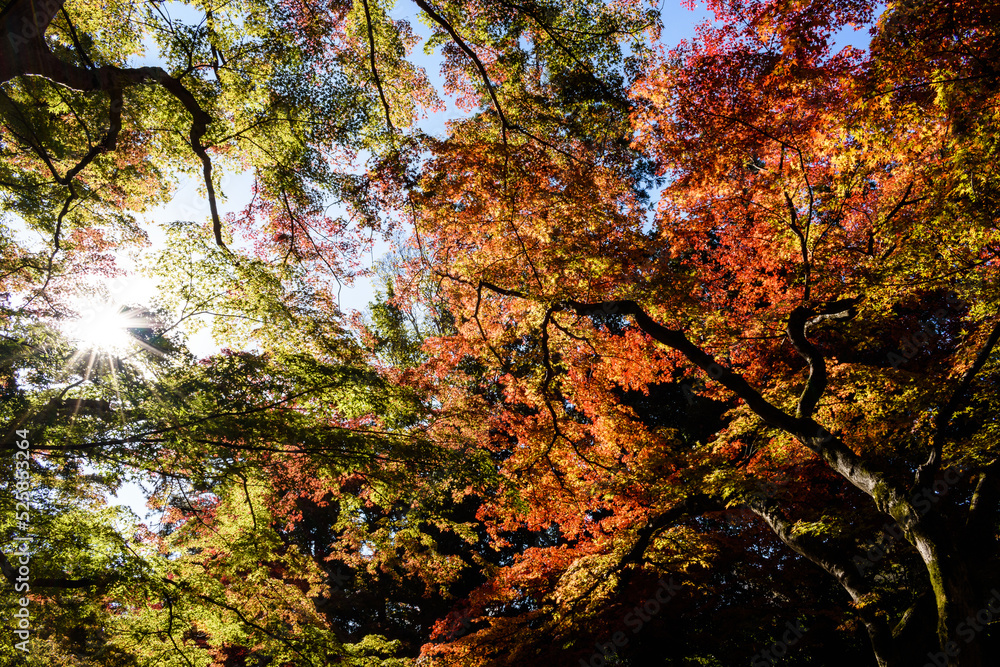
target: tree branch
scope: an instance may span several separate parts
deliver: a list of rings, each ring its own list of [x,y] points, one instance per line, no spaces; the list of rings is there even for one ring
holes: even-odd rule
[[[996,516],[998,501],[1000,497],[1000,482],[997,478],[997,474],[1000,470],[1000,459],[994,459],[979,473],[979,477],[971,499],[966,522],[966,532],[974,540],[983,538],[979,536],[987,536],[992,540],[995,534],[991,519]]]
[[[178,78],[171,77],[162,67],[119,68],[114,66],[82,67],[63,60],[52,53],[44,39],[44,34],[56,13],[62,9],[63,2],[58,0],[40,3],[25,2],[23,7],[16,6],[8,12],[3,25],[6,39],[0,39],[0,83],[19,76],[37,76],[81,92],[102,91],[108,93],[112,99],[113,126],[116,118],[120,128],[121,108],[121,90],[124,86],[153,82],[160,85],[179,101],[192,117],[188,139],[193,151],[200,161],[207,191],[216,243],[224,249],[229,250],[222,238],[222,228],[212,176],[212,163],[201,140],[212,120],[193,95]],[[82,169],[92,158],[77,166]],[[24,31],[23,26],[30,27],[30,35]],[[97,152],[110,149],[103,145]],[[117,130],[108,136],[117,138]]]
[[[774,500],[755,497],[745,502],[746,506],[763,520],[783,543],[804,558],[818,566],[832,576],[852,598],[867,629],[879,664],[886,665],[890,655],[896,653],[891,631],[886,621],[861,604],[864,597],[872,592],[871,587],[853,563],[845,562],[836,549],[829,547],[818,537],[806,534],[796,534],[794,524],[786,518]]]
[[[620,589],[626,585],[631,577],[631,570],[627,569],[630,564],[641,564],[645,553],[655,535],[667,527],[685,519],[711,512],[726,510],[725,505],[716,498],[703,494],[695,494],[686,497],[680,502],[650,520],[638,530],[636,542],[603,576],[595,579],[594,583],[581,592],[569,606],[567,616],[575,611],[595,589],[615,574],[622,574],[616,586]]]
[[[413,0],[417,5],[435,22],[443,28],[473,63],[478,71],[483,81],[493,105],[500,119],[503,142],[507,145],[507,129],[511,127],[497,97],[496,93],[484,65],[475,53],[466,43],[449,22],[434,10],[432,6],[425,0]]]
[[[871,592],[871,588],[854,565],[841,559],[836,550],[830,548],[815,536],[795,533],[793,523],[786,518],[774,500],[755,497],[744,502],[748,508],[763,519],[781,541],[798,554],[817,565],[834,577],[855,602]]]
[[[909,538],[922,540],[931,550],[930,537],[922,532],[919,536],[912,532],[921,523],[921,516],[910,501],[905,489],[868,464],[835,435],[809,417],[793,417],[769,402],[738,373],[716,362],[714,358],[689,340],[682,331],[670,329],[657,322],[635,301],[624,300],[589,303],[568,299],[552,307],[554,312],[564,309],[571,309],[581,316],[616,314],[632,317],[638,327],[657,342],[681,353],[685,358],[735,394],[766,424],[782,430],[797,438],[805,446],[823,459],[826,464],[857,488],[872,498],[879,510],[889,515],[901,525]],[[508,296],[530,299],[526,293],[499,287],[482,280],[479,285]],[[852,300],[845,300],[821,309],[818,318],[837,317],[839,313],[825,311],[841,307]]]
[[[941,465],[942,452],[943,446],[951,420],[970,387],[977,373],[984,367],[1000,338],[1000,321],[994,327],[990,335],[971,366],[967,369],[948,402],[941,411],[938,416],[928,458],[916,471],[914,483],[916,487],[925,487],[931,484]]]
[[[366,20],[369,44],[370,46],[369,53],[370,65],[374,79],[385,114],[388,129],[390,133],[394,133],[395,129],[391,121],[390,114],[390,108],[386,99],[378,70],[376,64],[376,50],[374,32],[369,9],[368,0],[362,0]]]
[[[787,334],[795,349],[809,364],[809,376],[797,405],[796,418],[810,418],[827,384],[827,376],[825,360],[819,350],[807,339],[807,329],[827,319],[840,319],[845,320],[853,318],[856,312],[854,308],[859,298],[842,300],[822,305],[818,308],[800,306],[794,309],[788,319]]]

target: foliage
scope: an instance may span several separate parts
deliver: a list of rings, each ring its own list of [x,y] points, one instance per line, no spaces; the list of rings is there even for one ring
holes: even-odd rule
[[[0,193],[20,228],[51,240],[40,250],[6,227],[2,247],[4,448],[30,423],[35,501],[35,660],[85,665],[397,665],[758,664],[781,642],[791,664],[920,665],[959,641],[950,664],[976,667],[997,650],[995,625],[969,625],[998,584],[997,314],[997,9],[992,2],[708,2],[715,18],[678,46],[658,44],[657,14],[638,1],[414,1],[430,53],[439,48],[444,88],[435,91],[412,51],[420,41],[400,9],[376,0],[111,5],[104,13],[82,3],[53,3],[29,15],[27,1],[4,8]],[[76,349],[58,330],[85,275],[115,272],[113,250],[145,239],[136,215],[169,196],[172,178],[197,172],[204,181],[210,219],[166,223],[146,271],[159,282],[162,305],[131,331],[144,350],[119,358]],[[128,531],[102,498],[133,477],[149,483],[157,526]],[[195,360],[174,329],[207,314],[229,349]],[[226,171],[252,173],[253,186],[240,213],[222,219],[217,204]],[[366,314],[342,313],[338,290],[360,276],[375,276],[378,288]],[[440,106],[444,94],[464,112],[437,137],[425,132],[419,116]],[[366,272],[361,259],[377,237],[393,240],[393,254]],[[6,555],[18,529],[5,494],[0,530]],[[853,27],[871,30],[868,48],[834,46]]]

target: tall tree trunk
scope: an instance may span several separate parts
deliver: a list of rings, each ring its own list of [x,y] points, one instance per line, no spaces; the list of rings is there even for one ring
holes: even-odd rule
[[[915,544],[927,570],[936,603],[938,651],[928,656],[928,663],[959,667],[983,667],[983,657],[979,635],[969,623],[982,608],[985,598],[972,584],[967,565],[959,553],[956,543],[946,531],[934,525],[929,531],[927,527],[913,531],[916,538]],[[924,523],[940,523],[939,517],[929,517]]]

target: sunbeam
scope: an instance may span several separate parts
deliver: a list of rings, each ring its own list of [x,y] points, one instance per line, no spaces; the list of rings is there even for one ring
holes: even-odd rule
[[[84,349],[116,355],[124,354],[137,342],[128,330],[143,325],[134,317],[129,315],[125,308],[117,304],[109,302],[94,302],[83,310],[79,318],[70,322],[66,327],[66,335]]]

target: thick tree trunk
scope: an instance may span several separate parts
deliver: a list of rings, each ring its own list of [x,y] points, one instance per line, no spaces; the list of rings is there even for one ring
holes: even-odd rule
[[[14,0],[4,9],[0,22],[0,83],[27,73],[41,73],[53,66],[52,60],[59,60],[53,58],[44,39],[44,34],[55,15],[59,12],[64,4],[62,0]]]
[[[736,372],[716,362],[713,357],[690,341],[682,331],[671,329],[657,322],[635,301],[625,300],[588,303],[570,299],[550,307],[552,312],[570,308],[580,315],[615,313],[632,317],[640,329],[656,341],[683,354],[689,361],[737,395],[762,421],[795,437],[824,461],[829,467],[871,498],[879,511],[893,518],[902,529],[907,540],[915,546],[926,568],[936,604],[936,642],[930,642],[925,661],[943,667],[982,667],[984,658],[978,639],[969,621],[983,608],[972,583],[967,566],[960,555],[959,541],[945,529],[937,527],[943,519],[920,509],[906,489],[858,455],[837,436],[811,418],[812,409],[825,387],[826,377],[821,356],[804,336],[809,323],[819,318],[849,318],[855,300],[847,300],[795,312],[789,322],[790,336],[798,351],[810,365],[810,374],[794,417],[770,402]],[[864,589],[840,560],[827,557],[828,550],[813,549],[791,533],[779,517],[763,506],[753,507],[787,544],[828,571],[857,601]],[[873,648],[881,665],[888,667],[911,667],[915,653],[910,646],[902,646],[896,633],[890,634],[873,621],[869,628]],[[504,295],[530,299],[527,294],[481,281],[480,286]],[[984,522],[976,516],[977,525]]]
[[[942,529],[935,530],[922,527],[914,532],[916,539],[915,544],[927,570],[936,603],[938,651],[928,656],[928,662],[953,667],[980,667],[984,665],[979,633],[975,629],[974,620],[985,604],[987,596],[973,586],[967,566],[953,539]]]

